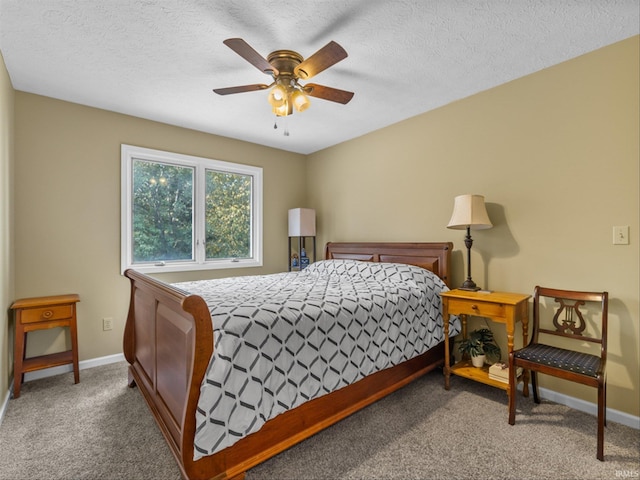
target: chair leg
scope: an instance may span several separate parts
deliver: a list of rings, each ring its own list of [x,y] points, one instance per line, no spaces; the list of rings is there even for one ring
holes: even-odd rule
[[[607,386],[606,381],[605,379],[603,384],[604,394],[603,402],[604,408],[604,425],[606,428],[607,424],[606,404]]]
[[[533,370],[531,370],[531,378],[533,393],[534,401],[537,405],[538,404],[540,403],[540,399],[539,395],[537,377],[537,372]]]
[[[604,462],[604,428],[606,421],[606,384],[600,384],[598,387],[598,410],[597,443],[597,459]]]
[[[516,397],[516,390],[517,378],[515,372],[516,368],[514,364],[513,355],[512,353],[509,357],[509,379],[508,402],[508,423],[513,426],[515,423]]]

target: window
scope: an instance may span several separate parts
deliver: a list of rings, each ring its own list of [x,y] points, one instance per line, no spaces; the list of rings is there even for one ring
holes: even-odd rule
[[[154,150],[122,144],[121,156],[122,174],[122,212],[121,269],[134,268],[145,273],[262,266],[262,168]]]

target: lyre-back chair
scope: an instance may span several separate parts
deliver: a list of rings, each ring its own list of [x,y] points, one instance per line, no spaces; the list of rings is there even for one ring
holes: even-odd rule
[[[533,301],[533,324],[531,341],[524,348],[510,352],[509,361],[510,387],[509,392],[509,424],[515,424],[516,403],[516,383],[514,375],[518,366],[530,371],[535,403],[540,403],[538,388],[537,373],[546,374],[597,388],[597,459],[604,461],[604,427],[606,423],[606,374],[608,292],[585,292],[554,289],[536,286]],[[550,340],[554,338],[562,337],[561,342],[562,347],[554,346],[559,344]],[[586,320],[584,315],[587,310],[589,314]],[[597,314],[592,314],[595,307]]]

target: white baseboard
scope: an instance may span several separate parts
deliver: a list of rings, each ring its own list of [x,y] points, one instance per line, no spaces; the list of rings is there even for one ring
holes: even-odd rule
[[[24,378],[24,382],[50,377],[56,375],[67,373],[73,371],[73,365],[71,364],[64,365],[25,373]],[[121,353],[82,361],[79,362],[79,369],[82,370],[98,366],[105,365],[122,361],[125,361],[124,354]]]
[[[12,394],[12,390],[8,389],[4,397],[0,410],[0,425],[1,425],[4,418],[4,416],[8,406],[9,400],[10,399]]]
[[[560,404],[564,405],[577,410],[597,416],[597,404],[573,397],[556,392],[545,388],[539,387],[539,393],[541,398]],[[606,420],[628,426],[635,429],[640,429],[640,418],[611,408],[606,408]],[[532,385],[530,384],[529,392],[532,392]]]
[[[25,383],[29,381],[40,379],[73,371],[73,365],[71,364],[55,367],[54,367],[32,372],[25,372],[24,378]],[[82,370],[98,366],[105,365],[125,361],[124,354],[122,353],[86,360],[79,362],[79,369]],[[11,381],[10,387],[4,396],[4,398],[0,410],[0,425],[1,425],[10,399],[13,393],[13,381]]]
[[[545,388],[539,387],[539,391],[541,398],[576,409],[595,416],[597,415],[597,405],[593,403],[580,399],[556,392]],[[634,416],[611,408],[607,408],[606,416],[607,420],[634,428],[640,431],[640,417]],[[31,372],[25,373],[25,382],[73,371],[72,364]],[[125,360],[123,353],[92,359],[79,362],[79,366],[80,370],[118,362]],[[0,412],[0,425],[4,417],[13,388],[11,384],[10,389],[5,393]],[[530,384],[530,393],[532,390],[532,385]],[[521,384],[518,389],[522,389]]]
[[[597,404],[573,397],[541,387],[539,387],[539,394],[541,398],[556,403],[596,416],[597,416]],[[640,418],[611,408],[606,408],[606,420],[621,424],[635,429],[640,430]],[[531,397],[533,394],[533,386],[529,382],[529,390]],[[518,384],[518,390],[522,391],[522,384]]]

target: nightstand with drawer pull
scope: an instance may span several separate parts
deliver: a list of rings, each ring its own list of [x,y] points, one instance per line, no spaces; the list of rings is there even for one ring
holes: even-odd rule
[[[523,345],[527,345],[528,327],[528,299],[532,296],[524,294],[503,292],[479,292],[457,289],[441,293],[443,314],[445,342],[445,364],[444,368],[445,384],[445,389],[450,389],[450,375],[454,374],[509,391],[509,384],[489,377],[488,367],[479,368],[473,367],[469,361],[464,359],[452,366],[450,365],[449,334],[449,315],[458,315],[461,319],[463,339],[467,337],[467,315],[485,317],[495,322],[505,324],[508,344],[507,359],[514,346],[514,332],[516,323],[521,321],[523,333]],[[528,396],[528,371],[524,371],[516,381],[524,381],[523,390],[524,396]]]
[[[14,379],[14,386],[13,397],[18,399],[24,378],[24,373],[73,363],[74,379],[75,384],[79,382],[79,370],[77,332],[76,303],[80,301],[78,294],[68,294],[55,296],[26,298],[17,300],[10,306],[15,313]],[[53,328],[58,327],[68,327],[70,331],[71,343],[71,349],[66,351],[26,358],[26,347],[27,333],[33,331]]]

